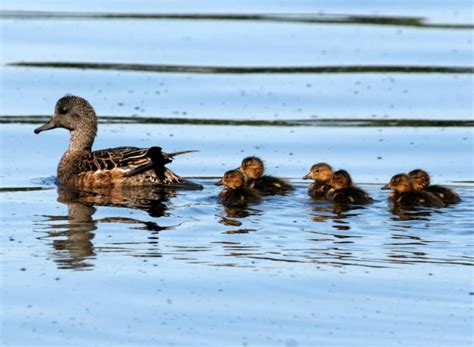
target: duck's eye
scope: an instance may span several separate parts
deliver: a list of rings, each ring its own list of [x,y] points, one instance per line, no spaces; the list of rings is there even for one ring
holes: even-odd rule
[[[61,114],[63,115],[68,113],[69,111],[69,109],[65,106],[61,106],[58,111],[60,115]]]

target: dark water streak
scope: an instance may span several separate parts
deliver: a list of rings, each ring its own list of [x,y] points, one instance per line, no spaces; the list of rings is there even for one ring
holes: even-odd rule
[[[408,16],[364,15],[330,14],[217,14],[208,13],[190,14],[166,13],[102,13],[80,12],[61,12],[39,11],[0,11],[0,19],[33,20],[133,20],[183,20],[226,21],[259,22],[306,24],[367,25],[413,27],[427,29],[470,29],[474,28],[473,24],[431,23],[426,23],[426,18],[422,17]]]
[[[251,120],[231,119],[181,118],[173,118],[154,116],[99,116],[99,123],[104,124],[166,124],[171,125],[236,126],[307,127],[474,127],[474,120],[466,120],[446,119],[442,120],[430,119],[401,119],[353,118],[325,118],[286,120]],[[0,115],[0,124],[29,124],[33,125],[46,123],[52,115]]]
[[[130,71],[138,72],[202,74],[358,74],[379,73],[426,74],[470,74],[474,73],[474,67],[468,66],[443,66],[403,65],[358,65],[336,66],[209,66],[187,65],[147,64],[109,63],[77,62],[29,61],[9,62],[7,66],[15,67],[72,69],[93,70]]]

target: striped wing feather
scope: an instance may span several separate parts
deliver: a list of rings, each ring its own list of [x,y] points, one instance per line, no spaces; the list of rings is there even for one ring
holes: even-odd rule
[[[160,176],[162,176],[165,169],[164,165],[171,162],[171,158],[167,154],[162,152],[160,147],[143,148],[129,147],[119,147],[117,148],[105,149],[92,152],[89,157],[82,160],[81,164],[83,172],[88,171],[102,171],[107,170],[120,169],[124,171],[124,175],[128,177],[141,173],[152,168]]]

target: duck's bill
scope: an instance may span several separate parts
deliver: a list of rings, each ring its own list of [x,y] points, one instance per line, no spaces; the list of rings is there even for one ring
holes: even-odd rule
[[[310,175],[310,173],[309,173],[302,177],[303,180],[307,180],[311,178]]]
[[[219,186],[223,185],[222,179],[214,183],[214,185]]]
[[[388,184],[384,185],[381,189],[382,190],[390,190],[391,189],[389,185],[390,184]]]
[[[52,121],[50,121],[45,124],[35,129],[34,132],[35,134],[39,134],[41,132],[53,129],[57,127]]]

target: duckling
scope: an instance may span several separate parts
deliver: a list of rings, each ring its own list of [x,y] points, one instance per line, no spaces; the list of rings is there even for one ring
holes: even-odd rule
[[[34,130],[35,134],[57,128],[63,128],[70,131],[70,137],[69,146],[58,164],[57,173],[57,180],[59,185],[81,188],[92,188],[122,186],[177,186],[193,188],[203,188],[201,186],[185,180],[167,168],[165,165],[172,162],[174,156],[195,151],[185,151],[167,154],[157,146],[148,148],[126,147],[113,148],[96,151],[92,151],[92,146],[97,133],[97,117],[94,109],[87,100],[77,96],[64,96],[57,101],[53,117],[45,124]]]
[[[387,199],[395,205],[402,207],[424,206],[429,207],[441,207],[445,205],[437,196],[428,192],[414,190],[412,182],[409,176],[405,174],[398,174],[393,176],[388,184],[381,188],[383,190],[387,190],[391,189],[395,191],[389,195]]]
[[[413,190],[418,191],[425,191],[433,194],[436,196],[446,204],[453,204],[458,203],[462,200],[457,193],[450,189],[446,187],[438,185],[430,185],[430,175],[425,171],[420,169],[416,169],[409,172],[408,175],[412,182]]]
[[[265,195],[283,195],[293,189],[292,185],[288,182],[282,179],[268,175],[264,175],[264,170],[265,170],[263,161],[259,158],[254,156],[244,158],[239,169],[247,178],[247,184],[249,188],[254,189]]]
[[[214,184],[218,186],[222,185],[226,185],[226,188],[221,191],[218,196],[219,201],[226,207],[240,207],[245,206],[250,203],[257,203],[261,201],[260,194],[259,196],[258,192],[246,186],[246,180],[244,174],[237,169],[227,171],[224,175],[219,181]]]
[[[331,187],[327,194],[327,199],[342,204],[367,204],[372,202],[373,200],[367,193],[353,184],[351,177],[347,171],[343,170],[339,170],[333,173],[332,178],[329,183],[330,187]]]
[[[326,196],[330,188],[329,183],[333,175],[333,169],[329,164],[322,162],[312,165],[309,173],[302,178],[304,180],[313,179],[315,182],[309,185],[308,190],[308,194],[313,198],[319,200],[327,200]]]

